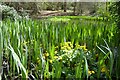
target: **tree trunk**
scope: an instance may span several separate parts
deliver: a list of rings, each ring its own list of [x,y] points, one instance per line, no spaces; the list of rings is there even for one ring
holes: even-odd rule
[[[77,2],[74,2],[74,11],[73,13],[75,16],[76,12],[76,6]]]
[[[67,12],[67,4],[66,0],[65,0],[64,5],[64,12]]]
[[[34,1],[33,6],[33,14],[37,14],[38,12],[38,8],[36,3]]]

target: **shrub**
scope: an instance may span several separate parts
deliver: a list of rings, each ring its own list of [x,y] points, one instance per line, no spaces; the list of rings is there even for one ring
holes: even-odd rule
[[[2,19],[10,18],[11,19],[20,19],[21,17],[22,16],[18,15],[17,11],[12,7],[7,6],[5,5],[1,5],[0,3],[0,8],[2,12]]]

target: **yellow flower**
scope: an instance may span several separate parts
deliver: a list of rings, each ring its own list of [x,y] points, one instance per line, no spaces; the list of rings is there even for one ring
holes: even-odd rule
[[[63,46],[65,50],[68,46],[64,45],[66,46]]]
[[[71,50],[71,47],[67,47],[68,50]]]
[[[39,57],[37,57],[37,60],[39,60]]]
[[[54,47],[57,48],[58,48],[58,46]]]
[[[62,50],[64,50],[64,47],[61,47]]]
[[[73,46],[71,42],[65,42],[63,43],[64,44],[60,43],[62,51],[63,50],[68,49],[69,51],[72,47],[73,49]]]
[[[81,61],[84,62],[84,60]]]
[[[69,44],[71,44],[71,42],[66,42]]]
[[[38,60],[37,63],[40,63],[40,60]]]
[[[85,46],[81,46],[79,47],[83,49],[83,50],[87,51],[86,44],[83,45]]]
[[[59,56],[59,60],[62,60],[62,58],[63,57]]]
[[[49,53],[45,53],[45,57],[48,57],[49,55]]]
[[[106,68],[104,66],[101,70],[101,72],[106,72]]]
[[[89,69],[88,74],[90,75],[96,73],[92,70],[91,72]]]
[[[86,45],[82,46],[81,46],[78,44],[76,44],[76,48],[79,49],[79,48],[84,50],[87,51]]]
[[[86,51],[89,49],[84,49]]]
[[[68,42],[69,46],[72,46],[72,43],[70,42]]]
[[[93,73],[90,71],[88,71],[88,74],[91,75]]]
[[[37,63],[40,63],[40,60],[38,56],[37,59]]]
[[[57,54],[57,51],[53,52],[56,54]]]
[[[59,58],[57,57],[59,56],[54,56],[55,59]]]
[[[80,48],[80,45],[76,44],[75,44],[77,49]]]
[[[71,48],[73,48],[73,45],[71,45]]]
[[[85,46],[80,46],[80,48],[85,48]]]
[[[50,60],[48,61],[51,63],[54,61]]]
[[[69,46],[67,42],[66,43],[65,41],[64,46]]]
[[[67,54],[68,50],[67,49],[64,50]]]
[[[83,46],[78,45],[80,44],[76,44],[76,48],[79,49],[80,48],[86,50],[87,50],[85,45]]]
[[[92,71],[93,74],[96,72]]]

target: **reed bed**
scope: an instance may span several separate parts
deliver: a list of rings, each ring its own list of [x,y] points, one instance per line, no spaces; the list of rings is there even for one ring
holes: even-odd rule
[[[3,73],[2,75],[6,80],[11,79],[28,79],[28,78],[37,80],[40,79],[46,80],[53,79],[86,79],[97,79],[99,78],[112,79],[114,76],[119,78],[118,72],[117,71],[114,75],[114,70],[119,70],[119,65],[117,62],[118,59],[119,61],[119,57],[116,59],[115,52],[113,48],[117,47],[117,50],[119,45],[118,34],[118,30],[115,24],[111,22],[98,20],[87,20],[79,18],[75,19],[67,19],[61,20],[61,18],[58,20],[54,19],[36,20],[17,20],[13,21],[9,20],[2,21],[2,25],[0,27],[0,51],[2,56],[3,54],[3,63],[6,64],[3,69]],[[116,64],[116,66],[113,65]],[[1,62],[0,65],[2,64]]]

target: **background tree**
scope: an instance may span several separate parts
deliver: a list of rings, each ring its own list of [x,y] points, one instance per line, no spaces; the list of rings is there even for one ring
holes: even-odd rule
[[[76,12],[76,8],[77,2],[74,2],[74,6],[73,13],[75,16]]]
[[[67,10],[67,4],[66,0],[65,0],[64,5],[64,12],[68,11]]]
[[[120,69],[120,63],[117,61],[120,61],[120,37],[119,39],[120,31],[120,1],[118,2],[111,3],[113,2],[110,3],[108,9],[109,7],[109,10],[111,18],[110,20],[117,25],[118,28],[117,33],[119,35],[115,36],[116,38],[115,42],[116,40],[116,44],[117,48],[114,50],[119,52],[117,53],[119,54],[116,54],[115,60],[115,64],[114,68],[115,66],[115,71],[119,71],[115,73],[112,74],[114,75],[118,76],[117,77],[118,80],[120,77],[120,71],[119,73]],[[118,45],[117,43],[118,41]]]

